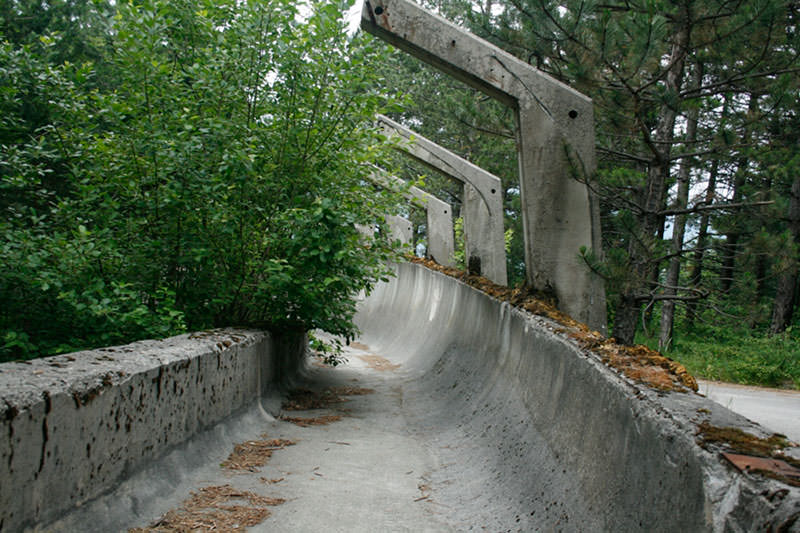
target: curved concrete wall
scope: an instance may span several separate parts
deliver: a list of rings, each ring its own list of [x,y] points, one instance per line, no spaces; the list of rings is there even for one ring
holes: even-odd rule
[[[363,303],[358,320],[369,348],[413,369],[415,394],[406,394],[407,402],[419,401],[420,423],[443,434],[458,433],[451,445],[470,443],[470,453],[454,454],[454,465],[446,475],[461,495],[452,497],[491,499],[493,494],[502,499],[521,530],[646,531],[754,531],[782,523],[800,510],[800,492],[772,481],[740,476],[718,456],[701,449],[695,442],[698,422],[705,420],[721,425],[736,425],[759,435],[762,431],[744,419],[694,393],[662,393],[631,381],[602,364],[599,357],[583,350],[556,331],[559,325],[510,307],[444,275],[413,265],[398,265],[398,279],[381,286]],[[788,497],[771,501],[766,497],[777,492]],[[569,524],[558,518],[572,516]]]
[[[0,364],[0,531],[14,531],[53,520],[61,514],[111,489],[121,480],[175,446],[255,402],[277,377],[292,374],[306,345],[302,337],[277,339],[263,332],[239,330],[220,330],[77,353],[20,363]]]
[[[369,350],[402,364],[390,387],[402,407],[392,411],[429,462],[437,518],[461,532],[479,524],[492,531],[797,531],[800,526],[800,489],[761,477],[740,475],[717,454],[701,449],[695,441],[699,423],[739,427],[755,435],[766,435],[759,427],[694,393],[659,392],[628,380],[559,332],[563,327],[503,304],[451,278],[416,265],[401,264],[396,279],[381,285],[362,304],[357,318]],[[281,403],[277,393],[262,397],[277,377],[295,375],[306,343],[300,335],[278,341],[260,332],[227,329],[0,366],[0,530],[86,531],[68,524],[93,524],[104,531],[124,530],[141,517],[143,502],[190,486],[191,475],[159,470],[203,468],[197,465],[211,459],[216,473],[219,455],[201,453],[208,441],[223,451],[266,419],[261,401]],[[358,464],[359,468],[380,470],[381,464]],[[280,530],[280,523],[264,524],[263,530]],[[363,523],[361,531],[370,531],[374,524]]]

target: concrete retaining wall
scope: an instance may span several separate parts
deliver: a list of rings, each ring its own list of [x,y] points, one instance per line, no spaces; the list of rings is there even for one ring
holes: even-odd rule
[[[301,335],[276,339],[263,332],[240,330],[219,330],[64,355],[22,363],[7,363],[0,366],[0,531],[14,531],[53,520],[61,514],[111,489],[116,483],[176,445],[258,400],[278,377],[291,375],[296,369],[305,345]]]
[[[633,531],[779,531],[781,524],[791,529],[800,514],[800,490],[764,478],[740,475],[717,454],[706,451],[695,442],[699,422],[738,427],[757,435],[766,435],[758,426],[694,393],[660,392],[633,382],[604,365],[597,355],[578,348],[553,322],[521,312],[451,278],[412,264],[398,265],[398,279],[380,286],[364,304],[357,319],[366,345],[417,373],[411,390],[406,391],[404,406],[420,415],[420,424],[442,433],[442,447],[467,446],[471,451],[454,453],[452,465],[442,470],[444,492],[436,496],[442,504],[481,501],[486,508],[495,499],[514,516],[520,530]],[[491,523],[492,517],[476,515],[472,523]],[[445,435],[458,435],[450,443]]]

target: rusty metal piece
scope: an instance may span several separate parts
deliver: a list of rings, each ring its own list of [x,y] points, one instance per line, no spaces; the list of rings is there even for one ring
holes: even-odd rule
[[[782,460],[729,453],[723,453],[722,455],[743,473],[747,473],[758,470],[770,472],[783,476],[800,480],[800,469],[796,468],[788,463]]]

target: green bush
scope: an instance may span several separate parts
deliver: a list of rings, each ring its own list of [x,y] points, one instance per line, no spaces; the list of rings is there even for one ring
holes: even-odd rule
[[[685,332],[675,338],[671,349],[666,355],[680,362],[694,375],[699,378],[752,385],[800,389],[800,335],[792,328],[779,335],[769,336],[761,331],[724,325],[699,324],[689,333]],[[657,350],[657,339],[640,333],[635,340]]]
[[[47,33],[34,45],[0,46],[0,61],[7,75],[0,78],[0,184],[0,300],[0,360],[31,357],[217,326],[246,325],[276,329],[324,329],[335,334],[353,336],[354,295],[387,275],[386,261],[396,253],[385,239],[362,243],[353,224],[375,223],[399,198],[365,184],[370,163],[383,157],[382,138],[372,127],[373,116],[394,101],[376,90],[374,65],[386,49],[347,36],[342,14],[348,3],[314,2],[312,13],[302,20],[294,1],[149,0],[117,4],[114,19],[86,23],[96,30],[100,58],[91,63],[50,63],[61,36]]]
[[[708,379],[733,382],[745,384],[800,388],[800,338],[790,330],[782,334],[769,337],[759,336],[735,335],[721,332],[716,336],[692,336],[681,340],[670,355],[685,365],[695,375]]]

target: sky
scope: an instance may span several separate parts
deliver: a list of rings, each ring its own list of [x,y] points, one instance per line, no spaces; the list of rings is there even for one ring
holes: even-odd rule
[[[348,34],[352,35],[356,32],[359,26],[360,20],[360,16],[362,8],[362,2],[358,0],[348,13],[348,19],[349,23],[348,30]]]

